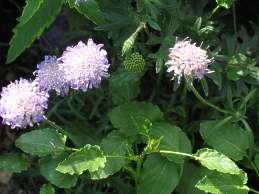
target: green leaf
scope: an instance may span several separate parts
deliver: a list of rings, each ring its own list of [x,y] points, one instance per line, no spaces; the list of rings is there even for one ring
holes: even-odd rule
[[[101,11],[98,4],[95,0],[88,0],[81,3],[78,4],[80,5],[75,5],[75,0],[68,0],[68,1],[70,8],[75,8],[80,14],[84,15],[84,16],[95,24],[102,24],[104,23],[104,19],[102,15]]]
[[[249,188],[245,185],[247,181],[247,179],[246,175],[242,174],[238,175],[222,174],[223,173],[212,172],[199,181],[196,185],[197,188],[203,191],[208,192],[214,194],[246,194],[249,192]]]
[[[22,14],[20,18],[18,18],[19,24],[17,25],[21,26],[28,22],[39,9],[44,0],[26,0],[26,4],[24,8],[23,7],[23,11]]]
[[[109,80],[109,85],[112,97],[112,101],[116,104],[124,103],[129,101],[137,97],[140,92],[139,86],[139,82],[140,78],[139,74],[138,74],[131,72],[119,72],[114,74],[113,74]]]
[[[55,189],[49,184],[45,184],[41,187],[40,192],[40,194],[55,194]]]
[[[163,115],[161,111],[159,110],[158,106],[155,106],[150,103],[142,102],[131,102],[119,106],[115,108],[109,113],[109,117],[113,126],[118,129],[124,134],[129,137],[132,136],[136,136],[138,133],[138,125],[136,124],[136,120],[140,118],[147,119],[152,122],[157,121],[159,121],[163,119]]]
[[[204,194],[204,192],[196,188],[195,187],[195,186],[199,180],[203,178],[204,176],[209,170],[202,167],[198,167],[195,165],[189,162],[187,162],[184,166],[184,168],[182,176],[179,184],[177,188],[178,193],[183,194]]]
[[[221,124],[220,125],[221,121],[205,121],[200,124],[200,133],[202,137],[208,145],[212,146],[215,149],[221,152],[232,159],[237,161],[243,159],[245,155],[246,157],[246,152],[249,147],[249,134],[244,130],[238,126],[230,123],[224,123]]]
[[[240,174],[241,171],[235,163],[230,159],[221,153],[220,153],[215,150],[204,148],[199,150],[198,151],[195,156],[195,160],[196,159],[205,167],[211,170],[215,170],[219,172],[231,174]]]
[[[115,156],[113,157],[108,157],[106,158],[107,160],[104,168],[100,168],[96,171],[90,173],[92,179],[101,179],[106,178],[111,175],[117,172],[123,167],[125,163],[125,159],[121,158],[116,158],[116,156],[120,156],[122,157],[126,155],[127,147],[127,141],[122,135],[115,131],[112,131],[107,137],[102,140],[101,145],[100,145],[106,156]]]
[[[158,31],[161,31],[161,28],[158,23],[150,18],[146,20],[148,21],[146,22],[150,25],[149,26]]]
[[[171,162],[157,154],[153,154],[148,156],[144,163],[144,166],[141,172],[141,175],[139,185],[139,189],[138,193],[143,194],[170,194],[173,192],[177,185],[180,179],[180,170],[178,165],[173,162]]]
[[[54,20],[56,16],[60,11],[62,7],[63,1],[64,0],[44,0],[43,2],[33,16],[25,23],[21,21],[23,25],[19,25],[19,24],[13,29],[14,35],[11,40],[9,44],[10,44],[10,47],[8,51],[7,62],[8,63],[9,63],[15,60],[26,48],[30,47],[33,42],[36,38],[39,38],[44,31]],[[25,17],[24,15],[22,18],[27,19],[28,19],[27,13]]]
[[[33,130],[22,135],[17,139],[15,143],[17,147],[24,151],[25,152],[33,155],[44,156],[51,154],[55,156],[60,154],[65,151],[66,145],[65,147],[66,137],[59,133],[55,130],[50,128],[46,128],[46,129]]]
[[[158,139],[162,137],[159,147],[159,150],[165,150],[177,152],[191,153],[192,149],[191,144],[188,138],[184,132],[179,128],[176,126],[166,123],[157,122],[153,123],[150,136],[153,138]],[[183,156],[181,156],[170,154],[163,154],[171,161],[173,161],[177,163],[182,163],[185,161],[184,160]]]
[[[235,0],[216,0],[216,1],[218,5],[227,9],[231,8],[231,7]]]
[[[70,188],[75,186],[77,181],[77,177],[75,176],[70,175],[61,173],[56,170],[56,168],[60,162],[64,159],[66,155],[62,155],[57,158],[54,158],[54,159],[49,156],[43,158],[39,160],[39,166],[40,172],[43,177],[54,185],[60,188]]]
[[[0,171],[6,171],[15,173],[19,173],[26,170],[30,167],[30,163],[28,159],[23,155],[11,153],[8,153],[0,155]]]
[[[100,168],[104,168],[106,162],[106,158],[101,150],[99,146],[94,146],[87,144],[85,147],[73,153],[58,165],[58,167],[56,168],[59,172],[71,174],[71,175],[76,174],[81,174],[85,171],[87,170],[90,172],[94,172],[98,170]]]

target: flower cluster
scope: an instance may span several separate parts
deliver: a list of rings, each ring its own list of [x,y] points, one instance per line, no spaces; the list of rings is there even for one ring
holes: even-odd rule
[[[107,53],[104,49],[100,49],[104,46],[101,44],[95,44],[92,39],[88,39],[87,45],[80,41],[76,46],[67,47],[63,54],[59,59],[60,63],[60,66],[64,73],[64,77],[71,88],[76,89],[80,89],[86,92],[90,88],[95,87],[99,85],[103,77],[108,77],[108,69],[110,65],[107,59]]]
[[[166,72],[173,72],[173,73],[176,78],[179,83],[181,81],[180,80],[183,75],[193,79],[202,79],[205,74],[208,73],[208,66],[212,61],[212,60],[208,58],[207,51],[202,49],[194,44],[192,44],[190,40],[186,39],[182,41],[177,41],[174,46],[174,47],[169,49],[170,53],[169,55],[169,59],[166,64],[168,68]]]
[[[0,102],[0,114],[3,119],[3,123],[11,126],[11,128],[19,127],[23,128],[29,125],[32,126],[34,122],[35,124],[43,120],[44,111],[47,107],[48,93],[44,91],[39,90],[36,84],[30,81],[23,79],[18,80],[20,81],[16,81],[8,85],[7,87],[3,87],[2,90]]]
[[[37,65],[37,70],[33,73],[37,76],[34,81],[30,81],[23,79],[10,84],[6,87],[2,88],[0,103],[0,115],[3,119],[3,123],[9,125],[13,128],[17,127],[22,128],[33,125],[33,123],[37,123],[43,120],[45,111],[47,109],[48,93],[53,90],[59,95],[63,96],[68,95],[69,87],[80,90],[86,91],[90,88],[97,87],[101,82],[102,78],[109,76],[108,69],[110,65],[107,58],[107,52],[103,48],[103,44],[95,44],[92,39],[89,39],[86,46],[81,40],[77,45],[69,47],[64,51],[63,55],[59,58],[55,56],[45,56],[44,61]]]

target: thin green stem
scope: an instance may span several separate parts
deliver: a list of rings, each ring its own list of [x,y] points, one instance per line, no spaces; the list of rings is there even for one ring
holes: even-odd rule
[[[139,157],[137,161],[136,174],[136,180],[138,182],[136,182],[138,186],[139,180],[140,182],[141,170],[144,157],[145,154],[143,152]]]
[[[232,6],[233,16],[233,24],[234,28],[235,40],[237,37],[237,26],[236,11],[235,2],[233,2],[233,8]]]
[[[198,99],[203,103],[212,108],[222,113],[227,114],[232,114],[232,113],[217,106],[205,100],[199,93],[193,85],[192,83],[191,85],[191,89],[194,94],[197,98]]]
[[[160,150],[159,153],[170,154],[179,155],[189,157],[195,159],[196,159],[196,157],[190,154],[179,152],[170,151],[166,150]]]
[[[131,157],[124,156],[114,155],[105,155],[105,157],[110,158],[120,158],[129,160],[133,161],[131,160],[135,161],[135,159]]]
[[[63,134],[67,134],[66,133],[64,129],[53,122],[47,119],[49,118],[45,117],[44,116],[44,121],[49,125],[55,129]]]
[[[259,194],[259,191],[255,190],[256,189],[249,188],[250,191],[254,193]]]
[[[215,14],[220,7],[218,4],[213,10],[210,16],[210,18]]]
[[[250,163],[252,167],[256,173],[259,178],[259,170],[255,163],[252,161],[250,161]]]

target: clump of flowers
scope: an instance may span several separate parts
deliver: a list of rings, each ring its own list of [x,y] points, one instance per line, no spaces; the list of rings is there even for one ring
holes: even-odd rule
[[[55,90],[57,94],[57,95],[66,96],[69,90],[69,87],[65,80],[63,71],[61,70],[60,70],[58,62],[56,56],[45,56],[45,59],[41,63],[37,65],[37,69],[34,73],[36,76],[35,82],[37,83],[40,89],[40,90],[44,90],[48,92],[51,90]]]
[[[146,62],[145,61],[145,60],[142,55],[138,52],[133,52],[135,53],[132,53],[130,57],[126,59],[123,63],[125,69],[129,71],[136,72],[142,72],[144,70]]]
[[[208,58],[207,51],[191,43],[191,41],[187,39],[186,39],[182,41],[177,41],[174,46],[174,47],[169,49],[169,59],[166,64],[168,68],[166,72],[173,72],[173,73],[179,83],[181,79],[183,75],[189,78],[194,79],[201,79],[203,78],[205,74],[209,72],[208,67],[208,66],[212,61],[212,60]]]
[[[64,76],[67,82],[71,88],[86,91],[90,88],[97,87],[101,82],[102,78],[109,76],[108,69],[110,65],[107,58],[107,53],[103,48],[102,50],[103,44],[98,44],[94,43],[92,39],[88,39],[87,45],[80,41],[77,45],[73,46],[67,47],[62,56],[58,59],[60,63],[59,65],[61,70],[64,72]]]
[[[2,123],[9,125],[13,128],[19,127],[20,128],[24,128],[27,126],[32,126],[34,122],[35,124],[43,120],[44,116],[45,109],[47,108],[48,93],[40,90],[34,82],[29,81],[25,79],[21,79],[18,81],[16,80],[15,82],[11,83],[6,87],[2,88],[0,103],[0,115],[3,119]]]

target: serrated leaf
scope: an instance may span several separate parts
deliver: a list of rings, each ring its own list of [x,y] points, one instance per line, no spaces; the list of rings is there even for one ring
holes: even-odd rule
[[[56,16],[60,11],[63,3],[63,0],[44,0],[43,2],[38,9],[30,19],[28,21],[28,14],[25,14],[27,15],[22,18],[27,19],[26,23],[23,23],[23,25],[19,25],[19,24],[13,29],[14,35],[11,40],[9,44],[10,44],[10,47],[8,51],[7,62],[8,63],[9,63],[15,60],[26,48],[30,47],[33,42],[36,38],[39,38],[44,31],[54,20]]]
[[[38,10],[39,9],[41,4],[42,4],[44,0],[26,0],[26,4],[24,8],[23,7],[23,11],[22,14],[20,18],[18,18],[19,24],[17,25],[21,26],[28,22]]]
[[[140,77],[138,74],[131,72],[121,72],[113,74],[109,80],[109,85],[111,92],[112,96],[112,100],[115,104],[119,104],[127,102],[137,97],[140,92],[139,83]]]
[[[246,154],[246,152],[249,147],[249,134],[244,130],[238,126],[230,123],[223,123],[221,126],[220,123],[222,121],[205,121],[200,124],[200,132],[202,137],[208,145],[212,146],[215,149],[221,152],[232,159],[238,161],[238,160],[242,160]]]
[[[223,154],[211,149],[204,148],[199,150],[198,150],[195,156],[196,159],[205,167],[211,170],[215,170],[219,172],[231,174],[240,174],[241,172],[241,171],[235,163],[230,159]]]
[[[138,193],[143,194],[170,194],[173,192],[177,185],[180,179],[180,170],[178,165],[173,162],[171,162],[161,156],[157,154],[153,154],[148,156],[144,163],[143,170],[142,168],[141,175],[139,185],[139,189]]]
[[[184,132],[178,127],[167,123],[156,122],[152,124],[151,135],[149,135],[153,138],[158,139],[162,137],[162,138],[159,145],[159,150],[165,150],[177,152],[191,153],[192,149],[191,144],[188,138]],[[177,163],[183,163],[185,159],[181,156],[174,155],[170,154],[163,154],[171,161],[173,161]]]
[[[212,194],[246,194],[249,192],[249,188],[245,185],[246,183],[246,175],[241,174],[239,175],[221,174],[223,173],[212,172],[199,181],[196,185],[197,188],[203,191],[208,192]]]
[[[129,103],[123,104],[115,108],[109,113],[109,117],[111,122],[114,127],[118,129],[124,134],[129,137],[132,136],[136,136],[138,133],[138,125],[136,125],[136,120],[140,118],[147,119],[152,122],[157,121],[163,120],[163,113],[159,110],[158,106],[152,105],[151,103],[141,102],[131,102]]]
[[[116,158],[116,156],[125,156],[127,149],[127,141],[122,135],[115,131],[113,131],[106,137],[102,140],[101,145],[100,145],[106,156],[115,156],[113,157],[108,157],[106,158],[107,160],[104,168],[100,168],[96,171],[90,173],[92,179],[101,179],[106,178],[111,175],[117,172],[123,167],[125,163],[125,159],[121,158]]]
[[[54,185],[60,188],[70,188],[75,186],[77,181],[77,177],[73,175],[64,174],[60,172],[57,171],[56,168],[61,161],[64,160],[66,155],[62,155],[57,158],[54,158],[54,159],[49,156],[43,158],[39,160],[39,167],[41,175],[47,180]]]
[[[81,174],[85,171],[87,170],[90,172],[94,172],[98,170],[100,168],[104,168],[106,162],[106,158],[101,150],[99,146],[94,146],[87,144],[85,147],[73,153],[58,165],[58,167],[56,168],[59,172],[71,174],[71,175],[76,174]]]
[[[75,4],[75,0],[68,0],[68,1],[70,8],[75,8],[80,14],[84,15],[84,16],[95,24],[102,24],[104,23],[104,19],[102,15],[101,11],[98,4],[95,0],[90,0],[84,1],[78,5]]]
[[[4,171],[16,173],[19,173],[26,170],[30,167],[30,163],[28,159],[23,155],[11,153],[8,153],[0,155],[0,171]]]
[[[47,128],[45,129],[34,130],[26,133],[20,136],[15,142],[16,146],[25,152],[33,155],[44,156],[51,154],[52,155],[58,155],[65,151],[66,145],[65,147],[66,137],[59,133],[55,130],[50,128]]]
[[[55,194],[55,189],[49,184],[45,184],[41,187],[40,192],[40,194]]]

